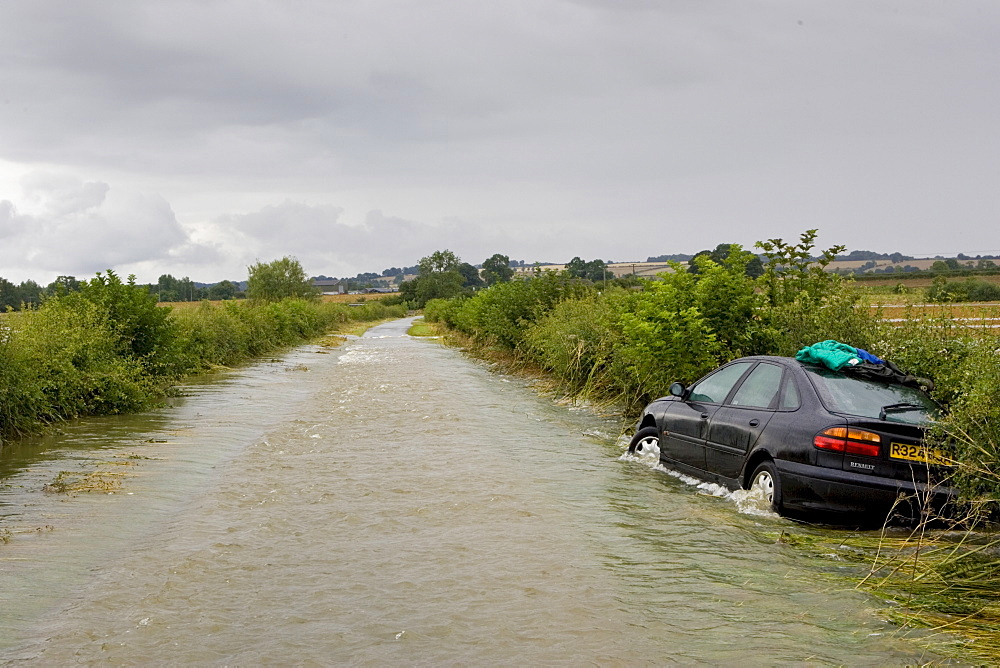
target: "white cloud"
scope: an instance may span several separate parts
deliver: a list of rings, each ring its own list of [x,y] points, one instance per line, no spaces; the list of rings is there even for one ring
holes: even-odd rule
[[[30,270],[48,275],[75,274],[86,276],[108,268],[121,269],[137,262],[169,258],[172,251],[189,243],[187,236],[178,223],[170,206],[162,197],[112,188],[104,182],[85,182],[65,174],[34,172],[23,178],[24,200],[31,213],[19,213],[19,207],[9,200],[0,203],[0,228],[3,232],[4,242],[0,255],[3,266],[22,274]]]

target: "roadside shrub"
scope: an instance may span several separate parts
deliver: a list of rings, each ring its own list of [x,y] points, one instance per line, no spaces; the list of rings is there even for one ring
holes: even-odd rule
[[[174,318],[179,340],[183,342],[181,354],[183,360],[182,369],[186,374],[214,366],[232,366],[250,357],[252,333],[242,313],[245,305],[238,302],[228,302],[221,306],[214,306],[209,302],[203,301],[196,310],[177,311]]]
[[[943,446],[950,449],[959,463],[954,481],[967,499],[976,500],[980,505],[990,504],[989,510],[996,513],[1000,499],[1000,402],[996,401],[1000,394],[1000,348],[995,337],[990,340],[979,339],[967,342],[970,354],[964,357],[954,375],[961,384],[959,390],[953,392],[954,397],[940,426],[939,436]]]
[[[664,275],[665,282],[677,282],[678,289],[691,291],[692,303],[704,317],[721,348],[719,354],[725,358],[734,358],[757,353],[767,348],[771,336],[759,315],[764,301],[758,290],[756,281],[747,275],[746,266],[755,256],[735,244],[730,247],[730,253],[720,265],[706,256],[699,256],[694,259],[698,270],[693,276],[696,280],[691,284],[681,274],[679,265],[672,274]]]
[[[331,312],[324,327],[340,324],[352,321],[357,322],[370,322],[384,319],[405,317],[407,313],[407,307],[401,304],[395,305],[388,305],[380,301],[373,301],[359,307],[346,307],[339,305],[340,309],[348,308],[346,313],[341,310]]]
[[[145,407],[155,396],[154,386],[140,361],[131,355],[121,356],[120,330],[107,317],[105,309],[89,301],[60,297],[48,301],[41,310],[23,311],[11,336],[18,350],[16,355],[28,375],[24,380],[24,386],[30,390],[34,400],[29,411],[38,422],[46,423],[87,414],[104,414],[125,412]]]
[[[433,299],[427,302],[424,308],[424,319],[428,322],[443,323],[453,327],[455,322],[455,317],[465,298],[459,297],[449,299]]]
[[[127,282],[123,282],[113,271],[109,270],[103,274],[98,273],[95,278],[81,282],[79,291],[61,295],[56,298],[82,312],[87,306],[76,302],[86,302],[97,307],[111,328],[116,339],[115,349],[124,357],[128,357],[141,364],[147,372],[156,375],[167,375],[174,372],[176,335],[169,317],[171,308],[158,306],[155,295],[151,294],[146,286],[135,285],[135,276],[129,276]]]
[[[454,316],[455,328],[475,338],[495,343],[512,350],[518,348],[523,341],[525,328],[541,317],[562,300],[586,294],[591,288],[582,282],[553,272],[543,272],[527,280],[495,284],[462,302]]]
[[[620,358],[628,377],[627,382],[637,388],[636,393],[641,399],[665,394],[671,383],[676,381],[691,383],[718,364],[725,348],[719,341],[709,322],[697,305],[694,275],[686,272],[675,272],[665,281],[651,284],[638,296],[630,311],[622,314],[619,321],[625,341],[621,347]]]
[[[631,388],[623,377],[623,370],[619,354],[624,343],[621,321],[622,314],[632,310],[638,298],[637,293],[618,289],[613,289],[603,293],[593,292],[577,298],[562,301],[535,321],[524,333],[524,351],[535,363],[555,376],[568,391],[590,394],[597,393],[607,396],[627,394]]]
[[[880,343],[884,337],[880,311],[872,309],[864,296],[853,290],[846,283],[838,282],[827,287],[827,291],[820,300],[808,293],[802,294],[799,299],[778,305],[766,305],[757,312],[761,322],[761,334],[755,339],[760,345],[755,350],[755,354],[771,354],[792,356],[804,346],[828,339],[833,339],[874,352],[880,350]]]
[[[37,370],[32,368],[25,352],[24,346],[19,344],[10,329],[5,329],[0,324],[0,443],[5,436],[20,436],[34,431],[41,416],[52,414],[51,403],[42,391]]]

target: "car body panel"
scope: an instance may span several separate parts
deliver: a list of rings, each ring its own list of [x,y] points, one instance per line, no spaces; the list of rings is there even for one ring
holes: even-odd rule
[[[662,459],[666,459],[701,470],[705,470],[705,441],[707,437],[709,421],[720,406],[698,402],[673,402],[668,409],[669,417],[664,416],[665,421],[669,422],[670,428],[661,430],[660,450]]]
[[[774,413],[764,409],[735,406],[720,406],[711,417],[704,446],[705,456],[705,470],[736,480],[742,470],[749,448],[756,443],[758,438],[772,417]]]

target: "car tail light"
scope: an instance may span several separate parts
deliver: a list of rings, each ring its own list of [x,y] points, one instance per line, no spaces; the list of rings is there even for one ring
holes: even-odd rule
[[[876,457],[880,455],[881,436],[875,433],[858,429],[845,427],[831,427],[818,434],[814,439],[814,446],[821,449],[852,454]]]

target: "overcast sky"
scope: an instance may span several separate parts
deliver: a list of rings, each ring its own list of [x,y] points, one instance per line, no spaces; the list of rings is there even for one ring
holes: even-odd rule
[[[576,256],[624,261],[777,237],[793,241],[805,229],[820,228],[819,244],[919,255],[1000,253],[1000,1],[884,0],[463,0],[98,1],[0,0],[0,277],[47,283],[62,273],[84,278],[108,267],[153,283],[162,272],[199,281],[242,280],[250,263],[294,255],[310,275],[342,276],[411,264],[444,247],[474,264],[497,252],[522,260],[564,262]]]

